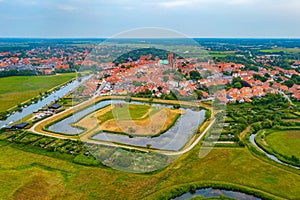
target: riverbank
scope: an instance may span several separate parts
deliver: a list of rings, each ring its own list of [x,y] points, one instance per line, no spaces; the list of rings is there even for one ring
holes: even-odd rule
[[[0,112],[3,112],[16,109],[18,104],[25,104],[30,103],[32,98],[40,96],[40,93],[43,93],[47,91],[52,91],[71,81],[76,77],[76,73],[68,73],[64,74],[49,76],[23,76],[0,78]]]
[[[75,140],[78,139],[78,135],[62,133],[62,131],[50,131],[48,130],[50,126],[59,122],[66,119],[75,113],[81,112],[83,109],[89,108],[93,105],[97,105],[99,102],[103,102],[109,100],[123,100],[127,97],[121,96],[104,96],[100,97],[97,97],[89,100],[69,109],[62,112],[56,115],[50,117],[34,125],[31,129],[32,132],[45,135],[61,138],[71,139]],[[83,137],[80,136],[80,139],[85,142],[89,142],[95,144],[99,144],[117,146],[123,148],[136,148],[131,145],[124,145],[118,142],[118,144],[107,141],[100,141],[90,137],[90,133],[89,135],[83,134]],[[200,126],[200,131],[196,138],[192,136],[191,140],[195,142],[190,145],[193,146],[200,141],[199,138],[201,139],[205,134],[209,125],[206,123],[212,123],[211,119],[213,118],[211,114],[209,119],[204,119],[205,123]],[[178,105],[178,101],[163,100],[157,99],[150,103],[154,104],[156,103],[164,105],[168,104],[169,105]],[[182,106],[189,106],[203,108],[202,103],[188,102],[180,102]],[[140,98],[132,98],[132,101],[143,102],[150,102],[146,99]],[[185,149],[191,150],[190,146],[185,146],[181,151],[185,153]],[[206,105],[205,105],[206,108],[213,109]],[[158,140],[156,137],[151,140]],[[140,150],[140,147],[136,147],[137,150]],[[77,119],[81,119],[83,116],[81,116]],[[164,132],[163,136],[167,135]],[[84,116],[89,114],[87,112]],[[205,126],[205,130],[204,131],[203,126]],[[152,150],[156,152],[159,150]],[[176,134],[179,136],[181,135]],[[132,138],[135,139],[137,138]]]

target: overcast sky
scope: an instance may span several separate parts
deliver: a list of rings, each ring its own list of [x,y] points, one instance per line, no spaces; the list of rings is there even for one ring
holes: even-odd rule
[[[146,27],[159,27],[173,29],[192,37],[292,37],[300,38],[300,0],[89,0],[0,0],[0,18],[1,22],[0,37],[110,37],[120,32],[135,28]]]

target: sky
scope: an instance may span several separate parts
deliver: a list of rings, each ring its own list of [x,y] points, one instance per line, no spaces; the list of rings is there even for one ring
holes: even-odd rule
[[[300,38],[300,0],[0,0],[0,18],[1,22],[0,37],[40,37],[63,38],[73,37],[95,38],[112,37],[121,32],[133,29],[145,27],[157,27],[175,30],[191,37],[218,38]]]

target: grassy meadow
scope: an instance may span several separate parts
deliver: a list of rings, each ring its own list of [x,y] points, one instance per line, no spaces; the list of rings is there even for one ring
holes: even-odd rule
[[[273,149],[275,149],[279,153],[290,157],[293,155],[297,157],[298,158],[300,158],[300,130],[284,130],[286,131],[281,131],[273,132],[265,137],[265,140],[268,145]]]
[[[212,57],[220,58],[228,56],[234,56],[236,55],[235,53],[237,52],[233,51],[208,51],[208,54]]]
[[[75,77],[75,73],[68,73],[64,74],[49,76],[19,76],[0,78],[0,112],[2,112],[34,97],[53,88],[70,80]]]
[[[161,171],[151,174],[137,174],[127,173],[100,166],[96,167],[91,167],[79,165],[66,160],[62,160],[34,153],[23,151],[6,143],[0,143],[0,199],[157,199],[170,192],[173,188],[188,184],[214,183],[239,185],[250,190],[255,190],[267,195],[275,199],[300,199],[300,172],[289,168],[272,163],[265,162],[254,156],[245,148],[215,148],[209,155],[202,159],[198,157],[200,145],[188,153],[181,157],[167,168]]]
[[[272,49],[266,49],[260,50],[260,52],[267,53],[278,53],[282,52],[287,53],[299,53],[300,51],[300,49],[298,48],[276,48]]]
[[[152,106],[144,105],[126,104],[122,103],[124,104],[115,104],[112,110],[108,112],[103,115],[101,115],[98,117],[99,121],[103,122],[111,119],[115,119],[113,118],[116,117],[120,120],[127,120],[134,119],[132,120],[138,119],[136,120],[149,116],[149,112],[151,107]]]

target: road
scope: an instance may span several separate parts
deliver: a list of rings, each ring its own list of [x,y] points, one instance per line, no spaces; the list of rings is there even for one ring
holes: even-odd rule
[[[288,96],[283,92],[279,90],[277,90],[284,98],[288,100],[291,105],[294,105],[292,101],[290,100],[289,96]]]
[[[206,134],[213,124],[215,123],[216,119],[213,119],[208,126],[201,134],[191,145],[184,149],[183,150],[174,152],[175,151],[157,150],[153,150],[149,149],[149,150],[142,147],[132,147],[125,145],[117,144],[110,142],[98,141],[83,137],[77,136],[72,136],[62,135],[54,133],[44,133],[43,131],[39,131],[39,130],[38,126],[46,121],[53,120],[57,115],[61,115],[68,112],[72,111],[74,112],[78,109],[87,105],[91,102],[98,100],[100,100],[95,97],[86,102],[84,102],[68,109],[58,114],[45,119],[33,125],[29,130],[34,133],[37,134],[56,138],[63,139],[77,140],[81,139],[81,141],[93,144],[99,144],[111,146],[115,147],[131,149],[135,149],[146,152],[154,152],[166,155],[172,156],[181,155],[188,152],[194,148]],[[206,104],[201,104],[201,106],[208,107],[206,108],[210,109],[209,106],[205,105]],[[101,99],[105,99],[109,97],[101,97]],[[137,101],[140,98],[136,98]],[[156,101],[160,102],[162,101],[158,100]]]

